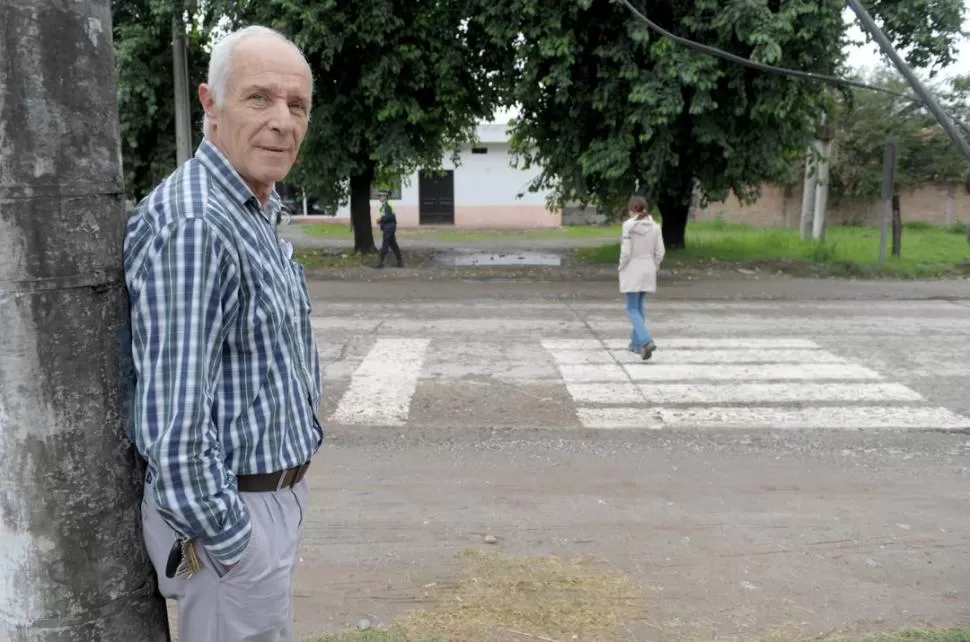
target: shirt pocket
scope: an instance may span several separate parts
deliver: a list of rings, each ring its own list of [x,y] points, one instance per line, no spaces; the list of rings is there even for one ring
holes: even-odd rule
[[[304,267],[298,262],[288,259],[289,274],[295,295],[294,299],[296,318],[295,320],[300,321],[312,312],[313,307],[308,288]]]

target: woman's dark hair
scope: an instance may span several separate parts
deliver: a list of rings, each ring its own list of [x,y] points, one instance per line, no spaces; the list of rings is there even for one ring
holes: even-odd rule
[[[648,201],[643,196],[632,196],[628,202],[628,210],[637,213],[636,219],[642,219],[650,214],[650,209]]]

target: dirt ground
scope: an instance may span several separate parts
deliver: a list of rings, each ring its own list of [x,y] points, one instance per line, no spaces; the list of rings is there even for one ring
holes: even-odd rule
[[[513,556],[592,556],[629,577],[638,588],[644,619],[630,622],[615,639],[648,640],[753,639],[804,639],[836,632],[850,636],[913,627],[970,625],[970,574],[967,459],[970,443],[963,435],[882,436],[781,434],[665,435],[627,439],[613,435],[569,438],[530,435],[409,445],[394,435],[370,444],[342,444],[341,434],[332,440],[313,475],[314,501],[322,507],[310,520],[296,603],[300,633],[310,635],[352,627],[362,616],[383,625],[413,609],[433,608],[426,585],[454,581],[461,550],[490,547],[482,539],[489,533],[499,540],[493,547]]]
[[[536,343],[544,336],[608,338],[625,327],[611,275],[577,281],[411,278],[393,273],[369,282],[331,278],[310,282],[328,380],[327,417],[351,383],[357,366],[380,337],[428,338],[430,348],[404,425],[328,425],[328,442],[310,473],[315,511],[309,519],[296,599],[299,633],[308,637],[352,627],[362,618],[383,626],[415,610],[437,608],[435,586],[448,586],[458,580],[462,551],[486,548],[513,557],[588,556],[632,580],[641,612],[610,637],[550,639],[702,640],[801,640],[834,633],[853,637],[908,628],[970,626],[970,437],[964,431],[799,429],[730,429],[586,430],[577,423],[574,403]],[[734,274],[720,279],[667,279],[649,313],[659,337],[738,338],[810,337],[832,354],[869,367],[921,394],[934,406],[970,415],[970,281],[867,282]],[[782,404],[791,411],[837,402]],[[530,639],[510,634],[488,640]],[[778,405],[769,398],[753,406]]]
[[[970,439],[966,430],[911,429],[784,429],[771,425],[743,428],[586,429],[577,418],[577,405],[541,341],[545,338],[611,341],[628,333],[613,274],[601,269],[579,278],[514,278],[479,270],[465,276],[429,269],[315,273],[309,285],[325,375],[327,440],[309,472],[312,496],[295,599],[298,640],[354,628],[363,617],[378,628],[421,609],[436,609],[462,574],[461,553],[486,549],[509,557],[584,556],[630,580],[638,612],[609,636],[544,636],[556,640],[804,640],[832,634],[852,638],[907,628],[970,627]],[[717,275],[669,274],[648,311],[657,336],[703,341],[808,338],[852,367],[869,367],[889,384],[904,385],[925,399],[924,405],[886,403],[898,416],[935,409],[970,418],[970,281],[866,282],[724,272]],[[406,421],[372,425],[336,422],[332,414],[381,340],[427,342],[420,373],[407,399]],[[784,402],[766,398],[749,405],[789,413],[843,402]],[[490,641],[542,639],[506,632],[485,637]],[[385,369],[393,376],[406,369],[391,352]],[[698,371],[702,380],[721,366],[712,361]]]

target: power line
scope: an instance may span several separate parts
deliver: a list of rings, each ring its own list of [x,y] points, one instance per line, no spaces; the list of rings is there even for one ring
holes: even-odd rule
[[[751,60],[738,55],[673,34],[648,18],[627,0],[616,0],[624,5],[642,22],[652,30],[686,47],[745,66],[769,73],[804,78],[826,83],[852,87],[880,92],[920,103],[910,95],[893,90],[843,78],[766,64]]]
[[[673,34],[648,18],[627,0],[616,0],[627,7],[635,17],[654,31],[685,47],[695,50],[764,72],[807,79],[825,83],[877,92],[904,99],[922,107],[931,108],[924,99],[887,88],[839,77],[772,65],[751,60],[738,55]],[[970,136],[970,129],[957,118],[950,116],[950,120]]]

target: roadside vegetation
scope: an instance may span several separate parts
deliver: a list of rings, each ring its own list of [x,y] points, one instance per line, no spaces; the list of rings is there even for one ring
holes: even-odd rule
[[[836,227],[828,229],[823,244],[801,240],[797,230],[778,228],[757,228],[741,225],[712,222],[689,224],[687,232],[690,242],[685,249],[669,252],[663,266],[668,269],[710,268],[759,270],[766,273],[780,272],[791,275],[872,278],[949,278],[970,276],[970,245],[967,241],[965,224],[944,228],[918,222],[904,224],[900,258],[893,258],[888,247],[886,264],[879,265],[880,230],[872,227]],[[581,241],[590,246],[571,249],[576,263],[593,266],[616,264],[619,257],[619,225],[565,227],[554,230],[507,231],[462,231],[412,230],[398,232],[404,240],[419,238],[444,242],[469,243],[518,239],[561,240],[566,248],[570,241]],[[376,264],[375,256],[354,254],[349,247],[345,250],[297,250],[297,259],[309,269],[333,269],[361,267]],[[352,239],[352,232],[344,225],[316,223],[303,225],[310,236]],[[431,265],[434,252],[409,250],[405,245],[411,268]]]
[[[529,230],[442,230],[438,228],[408,229],[400,229],[397,234],[398,238],[425,239],[439,241],[470,242],[485,240],[518,239],[566,240],[577,239],[618,238],[621,229],[617,226],[564,226],[560,228]],[[333,223],[302,223],[301,228],[307,236],[319,238],[353,239],[353,232],[347,224]]]
[[[888,256],[885,265],[879,265],[880,229],[868,227],[837,227],[828,229],[822,244],[801,240],[798,230],[771,228],[760,228],[720,223],[693,223],[689,225],[687,235],[690,241],[685,249],[670,253],[664,265],[668,267],[687,267],[719,263],[735,264],[739,267],[763,267],[797,272],[804,267],[821,268],[821,274],[833,276],[932,278],[970,275],[970,248],[963,225],[942,228],[917,222],[904,225],[899,259]],[[617,263],[620,248],[617,242],[598,247],[577,249],[576,254],[581,262],[591,264]]]

